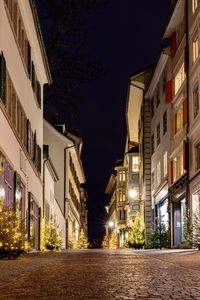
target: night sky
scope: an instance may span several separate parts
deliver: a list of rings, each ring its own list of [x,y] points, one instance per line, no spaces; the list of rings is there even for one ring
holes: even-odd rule
[[[125,112],[125,107],[127,92],[128,78],[137,71],[156,62],[161,48],[161,36],[170,12],[171,4],[171,0],[145,0],[141,1],[131,0],[108,0],[105,8],[98,13],[88,16],[88,24],[92,29],[87,40],[87,54],[93,56],[102,64],[104,71],[104,75],[99,79],[81,86],[78,92],[81,100],[77,104],[77,118],[73,123],[74,129],[78,129],[81,136],[84,140],[83,157],[83,161],[87,182],[89,198],[89,235],[91,239],[101,237],[106,220],[106,215],[104,210],[105,196],[104,192],[109,178],[113,170],[116,159],[124,150],[126,133]],[[63,116],[64,121],[68,124],[68,119]]]

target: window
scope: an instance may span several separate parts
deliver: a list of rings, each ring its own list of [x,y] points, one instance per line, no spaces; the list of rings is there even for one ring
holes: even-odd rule
[[[132,159],[132,172],[138,172],[139,170],[139,157],[137,156],[133,156]]]
[[[192,0],[192,10],[193,14],[194,14],[197,8],[198,4],[198,0]]]
[[[183,83],[185,79],[184,63],[183,62],[178,72],[175,77],[175,95],[176,95]]]
[[[125,181],[126,180],[126,176],[125,171],[119,171],[119,181]]]
[[[174,182],[180,178],[183,174],[184,171],[183,166],[183,152],[180,152],[173,160],[173,182]]]
[[[161,167],[160,160],[158,164],[157,163],[156,171],[157,183],[157,187],[160,185],[161,181]]]
[[[195,147],[195,169],[198,170],[200,169],[200,141]]]
[[[167,111],[165,111],[163,115],[163,134],[164,136],[167,131]]]
[[[193,93],[193,116],[195,120],[196,117],[199,113],[199,89],[198,85],[194,88]]]
[[[183,105],[182,103],[178,110],[175,116],[175,132],[177,132],[181,127],[182,129],[183,123]]]
[[[198,38],[198,36],[193,40],[192,45],[192,53],[193,63],[195,63],[197,61],[199,54]]]
[[[160,143],[160,123],[158,123],[157,128],[157,147]]]
[[[25,201],[26,195],[25,186],[22,181],[20,176],[15,172],[15,192],[14,203],[16,214],[18,215],[19,219],[19,223],[22,224],[23,219],[24,221],[25,213]]]
[[[154,134],[152,134],[151,139],[151,153],[153,154],[155,149],[154,148]]]
[[[166,151],[163,158],[163,174],[164,178],[166,178],[168,174],[168,154]]]
[[[121,202],[125,202],[126,198],[125,193],[123,191],[119,191],[119,201]]]

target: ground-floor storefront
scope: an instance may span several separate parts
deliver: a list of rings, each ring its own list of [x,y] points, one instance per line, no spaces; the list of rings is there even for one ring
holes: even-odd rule
[[[170,208],[170,212],[171,232],[171,244],[174,248],[175,247],[179,246],[181,243],[185,242],[186,233],[187,229],[187,225],[189,213],[188,189],[188,178],[187,174],[184,176],[169,189]]]

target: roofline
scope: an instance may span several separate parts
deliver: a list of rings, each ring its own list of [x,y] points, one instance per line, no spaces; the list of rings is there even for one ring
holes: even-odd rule
[[[168,17],[165,25],[161,33],[161,38],[164,39],[164,35],[166,31],[168,26],[171,19],[176,6],[178,2],[178,0],[175,0],[172,6],[171,11]]]
[[[55,182],[57,182],[59,180],[59,176],[58,175],[51,159],[48,155],[45,159],[44,157],[44,161],[46,158],[47,164],[48,162],[47,167],[51,170],[49,170],[51,174],[51,171],[53,176],[52,177]]]
[[[52,84],[52,78],[50,70],[47,56],[44,42],[42,34],[39,20],[37,10],[36,5],[34,0],[29,0],[29,3],[32,11],[34,23],[35,25],[37,36],[39,43],[42,55],[42,57],[45,68],[48,81],[49,84]]]
[[[45,125],[64,142],[69,146],[70,146],[74,145],[73,141],[69,138],[64,135],[54,128],[51,123],[49,123],[44,117],[43,119],[43,125]]]
[[[134,80],[134,78],[139,76],[143,73],[147,71],[155,66],[155,63],[152,63],[152,64],[140,69],[133,73],[133,75],[129,76],[129,80],[128,83],[133,80]]]

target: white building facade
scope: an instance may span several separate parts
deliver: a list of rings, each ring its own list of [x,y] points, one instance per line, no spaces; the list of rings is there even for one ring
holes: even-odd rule
[[[0,199],[7,205],[15,208],[21,220],[25,223],[28,235],[32,242],[35,249],[39,249],[40,237],[40,219],[42,210],[43,196],[42,152],[43,142],[43,85],[51,82],[51,78],[45,52],[38,21],[36,10],[33,1],[19,1],[9,0],[0,2],[0,125],[0,134],[1,138],[0,147]]]
[[[45,119],[44,121],[44,145],[49,146],[49,154],[55,167],[56,171],[58,175],[59,179],[55,184],[55,197],[57,201],[62,213],[65,217],[66,226],[65,227],[65,247],[67,248],[71,240],[78,240],[79,235],[81,228],[81,204],[82,198],[84,202],[84,199],[81,195],[82,192],[81,185],[85,183],[85,178],[82,165],[81,158],[80,158],[82,147],[82,140],[74,135],[65,130],[65,125],[60,125],[55,128],[49,124]]]

